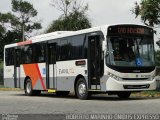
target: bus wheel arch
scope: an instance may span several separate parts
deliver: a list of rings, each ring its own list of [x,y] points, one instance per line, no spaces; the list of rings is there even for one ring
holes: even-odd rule
[[[31,78],[28,76],[26,76],[24,80],[24,88],[25,90],[27,80]]]
[[[75,80],[74,86],[75,90],[75,93],[78,98],[82,100],[88,99],[90,95],[90,93],[88,91],[88,86],[85,78],[83,77],[85,76],[79,75],[78,75]],[[82,91],[83,91],[83,93],[79,92]],[[81,91],[80,89],[81,87]]]
[[[79,76],[78,74],[74,82],[74,87],[75,93],[76,95],[76,85],[78,81],[80,78],[84,78],[85,79],[83,75],[79,74]]]
[[[32,96],[33,95],[32,82],[29,76],[28,75],[25,79],[24,84],[25,95],[30,96]]]
[[[25,95],[30,96],[36,95],[40,95],[41,91],[39,90],[33,90],[32,86],[32,82],[29,76],[28,75],[25,79],[24,84]]]

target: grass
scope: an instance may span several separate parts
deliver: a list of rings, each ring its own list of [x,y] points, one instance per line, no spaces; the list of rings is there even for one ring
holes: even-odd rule
[[[19,91],[21,89],[17,88],[12,88],[6,87],[2,85],[0,85],[0,91]]]
[[[135,96],[140,97],[160,97],[160,90],[158,91],[159,90],[155,91],[148,91],[138,92],[132,93],[132,96],[134,96],[137,97]]]

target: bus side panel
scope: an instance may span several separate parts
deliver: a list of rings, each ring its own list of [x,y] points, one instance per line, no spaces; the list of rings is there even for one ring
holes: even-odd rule
[[[20,88],[23,89],[24,89],[24,81],[26,76],[23,68],[23,65],[20,65]]]
[[[39,63],[41,64],[34,63],[36,64],[26,64],[22,65],[22,69],[24,70],[21,70],[21,74],[22,78],[21,76],[21,81],[23,81],[23,84],[21,84],[22,89],[24,86],[24,81],[26,77],[29,77],[30,78],[32,82],[32,86],[34,90],[46,90],[46,67],[45,63]]]
[[[5,66],[4,69],[4,86],[7,87],[14,88],[15,87],[14,80],[14,66]]]
[[[39,78],[39,79],[36,84],[34,88],[32,89],[39,90],[46,90],[46,64],[44,63],[39,63],[38,65],[40,73],[40,76],[43,78]]]
[[[101,79],[100,85],[101,87],[101,91],[106,92],[107,88],[107,84],[106,84],[109,77],[110,76],[104,75]]]
[[[57,90],[64,91],[69,91],[73,92],[74,90],[74,83],[77,76],[80,75],[84,76],[86,79],[87,74],[85,72],[87,69],[87,61],[86,64],[84,65],[82,65],[76,66],[75,62],[77,61],[64,61],[62,62],[57,62]],[[84,60],[86,61],[88,60]]]

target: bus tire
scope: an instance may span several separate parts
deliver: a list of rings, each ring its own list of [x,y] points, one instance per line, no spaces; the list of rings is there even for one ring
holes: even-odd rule
[[[129,91],[125,92],[118,92],[117,94],[119,98],[124,99],[128,99],[130,97],[131,93],[132,92],[127,92]]]
[[[34,95],[33,94],[32,83],[30,79],[28,78],[25,83],[25,95],[30,96]]]
[[[30,96],[34,96],[32,95],[36,96],[41,94],[41,91],[39,90],[33,90],[32,87],[32,83],[30,79],[28,78],[25,83],[25,95]]]
[[[87,83],[86,82],[84,78],[80,78],[77,82],[76,87],[76,94],[79,99],[84,100],[89,98],[90,94],[88,91]]]

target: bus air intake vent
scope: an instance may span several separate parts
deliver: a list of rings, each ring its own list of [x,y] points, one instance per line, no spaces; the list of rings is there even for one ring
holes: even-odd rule
[[[148,80],[148,78],[121,78],[124,80]]]
[[[144,85],[125,85],[123,86],[125,90],[126,89],[147,89],[151,86],[148,84]]]

